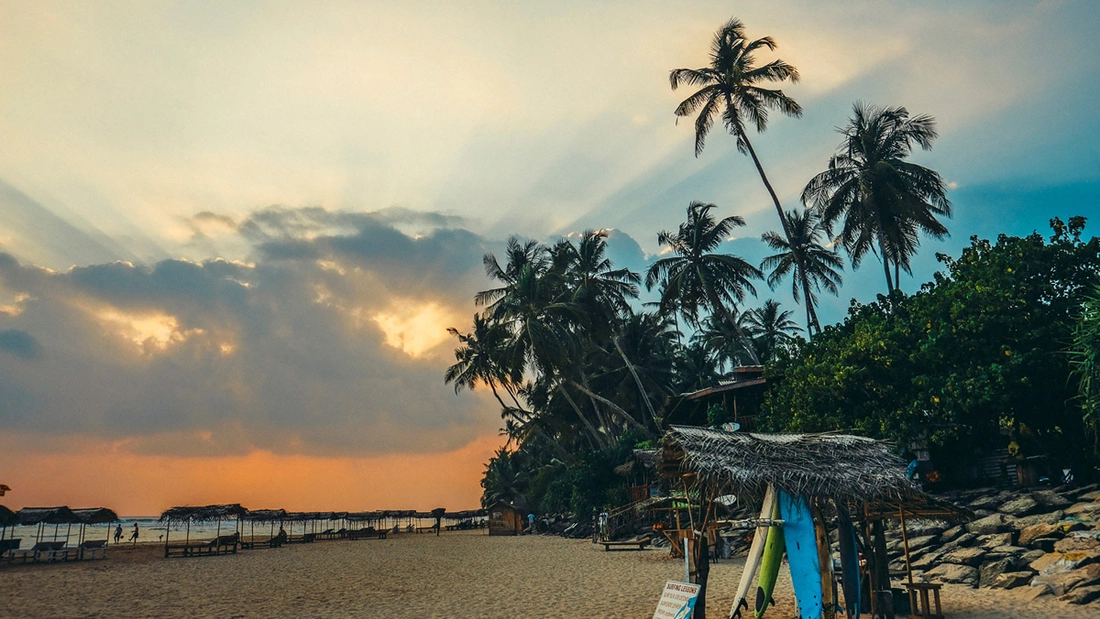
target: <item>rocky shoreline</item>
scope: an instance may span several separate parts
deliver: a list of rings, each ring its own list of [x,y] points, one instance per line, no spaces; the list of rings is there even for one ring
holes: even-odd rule
[[[1021,600],[1032,600],[1046,596],[1075,604],[1100,604],[1100,485],[1093,486],[1003,490],[988,488],[942,493],[938,497],[969,509],[979,518],[967,524],[951,527],[924,522],[909,522],[907,528],[911,567],[917,581],[961,584],[1014,590]],[[896,522],[887,531],[887,548],[890,559],[890,573],[896,579],[906,577],[903,537]]]

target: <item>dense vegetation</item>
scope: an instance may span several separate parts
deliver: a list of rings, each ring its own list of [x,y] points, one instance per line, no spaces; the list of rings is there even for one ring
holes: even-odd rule
[[[769,387],[757,424],[774,431],[843,430],[896,441],[930,443],[943,458],[961,458],[980,448],[1014,445],[1018,456],[1047,454],[1085,474],[1094,470],[1100,409],[1100,324],[1100,241],[1083,239],[1085,219],[1052,220],[1053,236],[1001,237],[994,243],[975,238],[958,259],[940,255],[945,270],[913,296],[898,290],[900,271],[909,271],[922,234],[938,239],[948,232],[940,218],[952,216],[944,182],[936,172],[906,161],[914,146],[929,150],[936,136],[934,119],[899,108],[856,104],[836,154],[802,192],[803,209],[784,210],[749,139],[749,126],[764,131],[770,109],[798,117],[802,108],[781,91],[762,87],[767,82],[797,81],[798,70],[779,59],[757,67],[754,53],[776,48],[770,37],[750,41],[736,18],[717,31],[706,68],[672,70],[670,85],[698,88],[674,110],[677,116],[695,115],[695,152],[698,157],[715,118],[720,118],[742,153],[749,155],[774,203],[780,231],[764,233],[763,241],[776,252],[758,266],[720,251],[724,239],[745,221],[734,215],[720,217],[717,205],[691,202],[678,229],[657,234],[662,253],[643,275],[615,266],[607,257],[606,234],[595,230],[548,245],[512,237],[502,258],[486,254],[483,265],[494,286],[477,293],[471,332],[451,331],[460,343],[445,378],[457,390],[487,386],[498,402],[508,443],[486,464],[483,503],[506,500],[536,511],[588,514],[593,508],[626,503],[632,449],[653,445],[670,423],[713,425],[729,420],[730,412],[718,404],[685,400],[681,395],[712,386],[736,366],[764,364]],[[843,324],[821,327],[815,307],[819,292],[840,293],[843,261],[836,248],[843,248],[855,269],[870,254],[882,261],[887,293],[871,304],[854,304]],[[745,304],[763,282],[774,288],[788,279],[796,301],[804,305],[806,340],[788,311],[769,299],[753,310]],[[642,284],[660,295],[655,308],[640,309],[637,299]]]

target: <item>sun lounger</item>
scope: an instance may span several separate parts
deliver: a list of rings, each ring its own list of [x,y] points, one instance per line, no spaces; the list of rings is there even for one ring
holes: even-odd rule
[[[51,562],[55,560],[60,560],[55,558],[59,552],[64,548],[65,542],[61,541],[59,542],[42,542],[36,543],[31,549],[16,549],[10,550],[6,556],[9,562],[13,562],[17,560],[23,563],[32,562]]]
[[[208,542],[200,542],[177,544],[170,544],[165,546],[165,558],[176,556],[182,557],[203,556],[213,556],[225,554],[236,554],[240,543],[240,535],[236,533],[232,535],[220,536]]]
[[[84,560],[107,559],[107,544],[106,540],[86,540],[79,546],[80,552],[80,559]]]
[[[647,546],[651,544],[651,538],[647,535],[628,540],[620,541],[615,541],[599,542],[605,547],[605,551],[609,551],[613,549],[620,550],[642,550]]]

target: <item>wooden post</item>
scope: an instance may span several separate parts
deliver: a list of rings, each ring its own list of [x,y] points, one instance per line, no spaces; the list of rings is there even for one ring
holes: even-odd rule
[[[875,565],[875,569],[878,573],[878,583],[879,591],[891,591],[891,581],[889,573],[889,562],[886,546],[884,525],[882,519],[873,521],[872,527],[874,547]],[[892,606],[884,609],[880,609],[880,616],[884,616],[890,619],[894,619],[894,610]]]
[[[903,541],[903,545],[907,572],[907,576],[908,584],[913,584],[913,576],[912,572],[909,547],[906,528],[906,523],[904,513],[904,508],[899,506],[900,523]]]

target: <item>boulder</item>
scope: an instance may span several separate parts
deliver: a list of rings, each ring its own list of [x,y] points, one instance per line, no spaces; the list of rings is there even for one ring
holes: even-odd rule
[[[996,534],[983,536],[978,536],[975,544],[983,548],[990,549],[1000,546],[1012,546],[1013,533],[1010,532]]]
[[[1019,518],[1012,523],[1013,528],[1018,531],[1032,525],[1041,523],[1054,524],[1058,522],[1063,518],[1064,514],[1061,510],[1052,512],[1032,515]]]
[[[913,538],[927,536],[931,536],[935,537],[940,535],[945,531],[945,527],[935,524],[915,523],[908,525],[907,530],[911,543]]]
[[[1040,509],[1040,503],[1030,496],[1025,495],[1007,501],[998,506],[997,511],[1019,517],[1028,515],[1034,513]]]
[[[924,548],[936,541],[936,537],[932,535],[927,535],[923,536],[908,539],[908,545],[911,553],[915,550]]]
[[[1027,587],[1020,587],[1013,591],[1018,601],[1025,602],[1030,602],[1043,596],[1051,594],[1051,590],[1048,585],[1041,583],[1038,584],[1032,583],[1032,585]]]
[[[1031,571],[1021,571],[1019,572],[1005,572],[996,576],[990,586],[994,588],[1011,589],[1028,584],[1034,575]]]
[[[1004,532],[1012,529],[1009,525],[1011,518],[1003,514],[995,513],[972,522],[967,525],[968,532],[976,536],[994,534]]]
[[[1080,494],[1077,498],[1078,501],[1083,501],[1100,502],[1100,490],[1092,490],[1094,491],[1087,492]]]
[[[941,555],[941,562],[953,564],[972,566],[976,567],[981,564],[982,560],[986,554],[986,550],[975,547],[973,548],[960,548]]]
[[[977,539],[977,536],[971,533],[965,533],[949,542],[941,544],[941,548],[945,550],[952,550],[957,548],[968,547],[974,544]]]
[[[1036,523],[1020,531],[1017,543],[1022,546],[1028,546],[1036,539],[1052,536],[1058,533],[1058,528],[1056,524],[1050,523]]]
[[[1088,586],[1100,584],[1100,565],[1093,564],[1088,566],[1070,570],[1065,572],[1045,574],[1041,574],[1032,579],[1032,584],[1039,583],[1048,585],[1055,595],[1063,595],[1080,586]]]
[[[1044,554],[1038,558],[1028,563],[1028,567],[1033,570],[1040,573],[1061,561],[1063,557],[1062,553],[1056,553],[1053,552]]]
[[[1093,551],[1100,550],[1100,539],[1089,536],[1081,536],[1071,535],[1060,540],[1055,544],[1054,551],[1063,553],[1075,551]]]
[[[940,543],[946,543],[951,542],[963,534],[966,530],[964,525],[959,525],[946,530],[940,535]]]
[[[1028,550],[1028,551],[1019,556],[1017,560],[1017,566],[1028,566],[1033,562],[1048,553],[1041,550]]]
[[[1059,600],[1073,604],[1086,604],[1098,599],[1100,599],[1100,585],[1092,585],[1090,586],[1080,586],[1075,588],[1068,593],[1059,598]]]
[[[963,565],[944,563],[924,573],[924,577],[931,582],[936,582],[958,584],[966,584],[972,586],[976,586],[979,578],[979,573],[977,568],[969,566]]]
[[[991,510],[1012,496],[1007,493],[998,493],[991,495],[983,496],[970,501],[967,505],[972,511],[983,510]]]
[[[1079,517],[1083,517],[1096,518],[1100,517],[1100,502],[1079,502],[1069,507],[1064,510],[1065,515],[1075,515]]]
[[[979,578],[978,587],[990,587],[996,578],[1002,574],[1009,571],[1013,568],[1013,561],[1006,558],[994,561],[982,563],[979,569]]]
[[[1031,492],[1031,497],[1037,501],[1042,507],[1048,510],[1053,509],[1059,509],[1071,505],[1072,501],[1060,494],[1052,490],[1036,490]]]
[[[920,555],[919,557],[911,558],[911,565],[914,570],[927,570],[941,563],[942,551],[938,549],[934,549]]]

